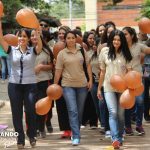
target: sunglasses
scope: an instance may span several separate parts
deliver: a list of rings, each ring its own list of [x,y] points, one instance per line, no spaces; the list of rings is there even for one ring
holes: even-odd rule
[[[45,28],[49,26],[46,24],[40,24],[40,26],[45,27]]]

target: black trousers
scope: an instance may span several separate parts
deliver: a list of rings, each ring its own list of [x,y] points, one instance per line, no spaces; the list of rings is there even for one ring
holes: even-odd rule
[[[150,81],[150,77],[145,77],[144,80],[144,117],[147,121],[148,117],[150,120],[150,113],[149,115],[150,107],[150,102],[149,93]]]
[[[49,85],[49,81],[44,81],[37,83],[38,95],[38,100],[39,100],[47,96],[46,92],[47,88]],[[37,130],[40,130],[38,131],[43,132],[45,128],[45,126],[46,118],[47,114],[45,115],[37,115],[37,120],[36,118],[37,122]]]
[[[63,97],[63,96],[58,100],[56,102],[56,108],[58,116],[58,121],[60,129],[60,131],[71,130],[70,126],[69,121],[68,113],[65,100]]]
[[[84,109],[82,123],[84,125],[86,125],[87,122],[89,122],[90,126],[97,126],[98,124],[98,117],[96,113],[96,109],[94,103],[92,99],[91,93],[89,91],[88,93],[85,104]]]

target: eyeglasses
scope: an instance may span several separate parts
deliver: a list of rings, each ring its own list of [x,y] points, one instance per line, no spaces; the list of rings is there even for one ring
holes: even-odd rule
[[[40,24],[40,26],[45,27],[45,28],[49,26],[46,24]]]

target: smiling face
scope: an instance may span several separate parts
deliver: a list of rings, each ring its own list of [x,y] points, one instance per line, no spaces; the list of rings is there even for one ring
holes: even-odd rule
[[[58,31],[58,38],[60,41],[64,41],[64,36],[66,32],[65,30],[61,29]]]
[[[100,27],[99,25],[99,31],[98,29],[99,33],[100,38],[104,32],[105,28],[102,24]]]
[[[70,33],[68,33],[66,37],[66,41],[67,47],[75,47],[76,43],[76,38],[74,34]]]
[[[93,46],[95,41],[94,33],[93,35],[92,33],[90,34],[89,35],[87,39],[87,43],[88,42],[90,46]]]
[[[31,39],[32,44],[35,45],[37,44],[38,40],[36,35],[36,31],[34,30],[32,30],[30,39]]]
[[[117,35],[115,36],[114,37],[113,42],[113,46],[114,46],[116,51],[118,51],[121,45],[121,41],[119,36]]]
[[[123,32],[126,38],[128,44],[129,43],[132,41],[132,36],[127,30],[123,30]]]
[[[25,31],[24,30],[22,31],[21,32],[18,36],[18,42],[20,46],[27,46],[28,45],[29,39]]]

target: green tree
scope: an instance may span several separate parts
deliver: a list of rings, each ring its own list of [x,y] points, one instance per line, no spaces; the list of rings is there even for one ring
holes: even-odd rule
[[[97,0],[100,2],[109,2],[113,5],[117,5],[115,4],[122,2],[124,0]]]
[[[69,0],[54,0],[51,2],[51,6],[50,13],[51,14],[56,17],[60,19],[61,18],[69,18]],[[72,0],[72,17],[75,18],[80,18],[85,17],[85,5],[83,1],[81,0]]]
[[[2,21],[9,26],[10,24],[11,26],[12,27],[16,26],[15,16],[17,12],[21,7],[21,3],[20,0],[14,0],[16,1],[8,0],[7,1],[3,1],[4,9],[4,16],[2,20]]]
[[[150,0],[145,0],[142,6],[141,13],[142,18],[143,17],[147,17],[150,18]]]
[[[3,0],[4,8],[4,14],[5,14],[2,20],[5,25],[5,26],[3,27],[8,29],[18,27],[18,25],[15,18],[16,14],[19,10],[20,9],[25,7],[29,7],[35,11],[40,16],[51,16],[59,18],[68,18],[69,16],[69,0],[52,0],[48,3],[43,0]],[[72,0],[72,15],[74,18],[77,17],[84,17],[84,2],[81,0]]]

